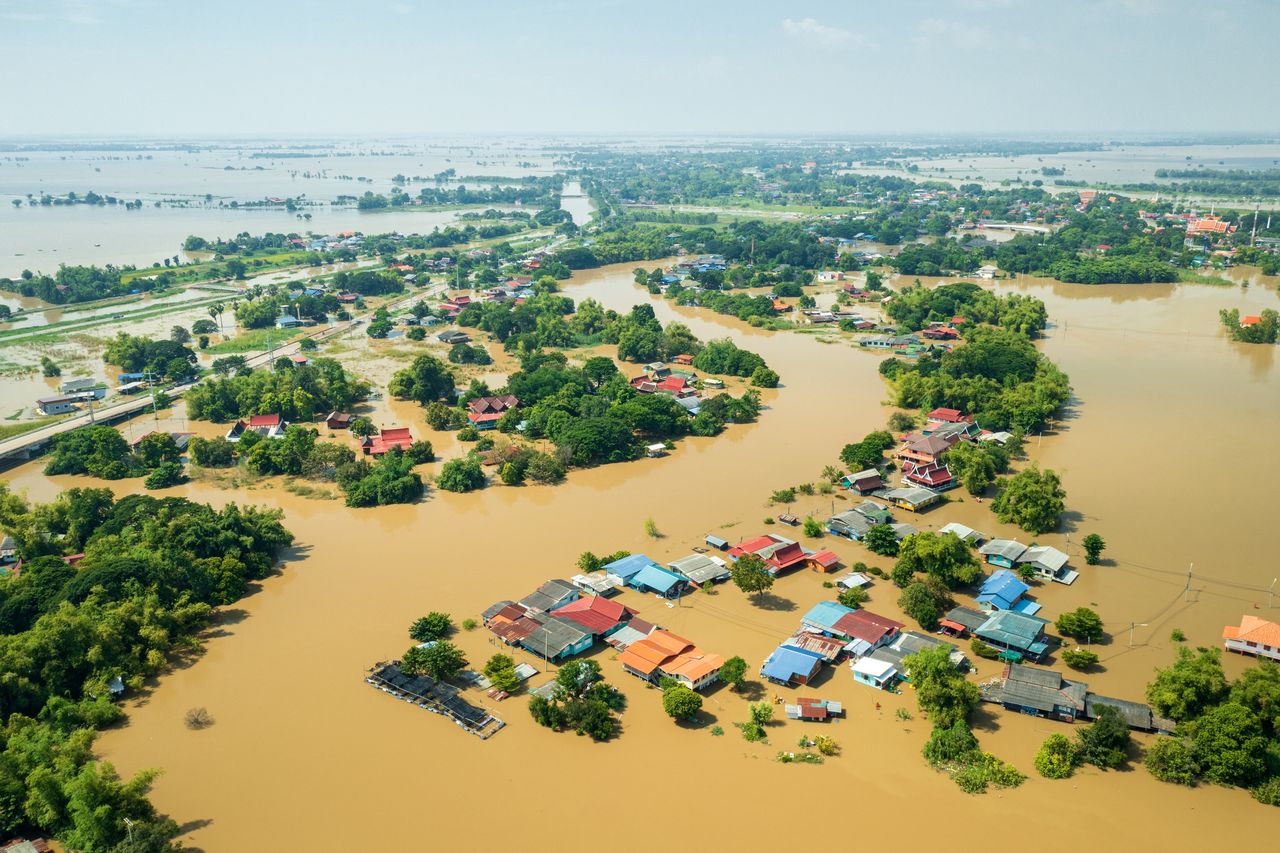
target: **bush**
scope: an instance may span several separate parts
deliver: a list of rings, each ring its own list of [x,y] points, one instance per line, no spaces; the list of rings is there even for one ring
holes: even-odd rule
[[[160,489],[167,488],[184,483],[187,479],[181,464],[173,462],[162,462],[146,478],[144,484],[147,489]]]
[[[1051,779],[1064,779],[1071,775],[1078,760],[1078,755],[1075,745],[1064,735],[1054,733],[1047,738],[1035,756],[1034,765],[1040,776]]]
[[[665,712],[674,719],[689,719],[697,715],[701,709],[703,700],[699,694],[687,686],[678,683],[668,687],[662,691],[662,703]]]
[[[752,372],[750,381],[753,386],[765,388],[776,388],[780,380],[779,374],[770,368],[763,366],[758,367]]]
[[[843,590],[838,594],[837,599],[840,604],[844,606],[856,609],[869,599],[869,593],[864,589],[860,587],[855,587]]]
[[[1280,806],[1280,776],[1276,776],[1249,790],[1251,795],[1259,803],[1274,806]]]
[[[468,425],[459,430],[457,437],[458,440],[464,442],[477,442],[480,438],[480,432],[473,426]]]
[[[1192,746],[1189,741],[1176,736],[1157,739],[1147,750],[1144,759],[1144,763],[1151,775],[1159,781],[1190,786],[1195,784],[1199,771]]]
[[[999,649],[986,643],[978,637],[972,637],[970,644],[971,651],[977,656],[986,659],[997,660],[999,653]]]
[[[796,491],[794,488],[788,488],[777,490],[770,497],[770,502],[777,504],[789,504],[795,501]]]
[[[810,516],[805,518],[803,525],[803,531],[805,536],[812,538],[821,538],[824,532],[822,523]]]
[[[1097,654],[1089,650],[1080,648],[1073,648],[1063,650],[1063,660],[1070,668],[1078,670],[1086,670],[1097,664],[1099,659]]]
[[[406,339],[413,341],[421,341],[425,339],[426,335],[426,330],[421,326],[414,326],[406,331]]]
[[[978,749],[978,742],[967,723],[959,720],[949,727],[934,726],[929,739],[922,750],[925,759],[931,766],[938,767],[964,760]]]
[[[420,642],[429,642],[441,639],[448,636],[452,630],[452,621],[449,614],[441,612],[431,612],[427,616],[417,619],[411,626],[409,632],[411,638]]]
[[[484,487],[486,479],[480,464],[477,460],[470,458],[451,459],[443,465],[436,483],[439,488],[447,491],[458,492],[467,492]]]
[[[875,525],[863,536],[862,543],[873,553],[883,556],[897,556],[900,546],[895,533],[889,525]]]

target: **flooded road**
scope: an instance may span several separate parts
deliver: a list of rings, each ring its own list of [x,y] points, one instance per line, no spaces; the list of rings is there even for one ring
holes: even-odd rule
[[[663,562],[683,555],[712,531],[733,542],[760,533],[772,490],[814,480],[845,444],[883,426],[889,413],[875,355],[803,334],[765,332],[708,312],[674,306],[635,287],[627,264],[575,276],[565,293],[622,310],[649,300],[661,320],[680,319],[704,339],[727,336],[762,354],[784,379],[756,425],[732,426],[716,439],[687,439],[667,458],[575,472],[562,487],[494,487],[469,495],[433,493],[422,504],[357,511],[267,488],[235,494],[196,484],[171,491],[205,501],[280,504],[299,545],[280,573],[224,615],[199,662],[166,675],[150,695],[129,704],[129,724],[100,738],[100,751],[124,772],[162,766],[153,800],[187,829],[189,843],[209,851],[383,846],[390,849],[452,848],[487,843],[496,822],[523,849],[599,850],[601,836],[623,851],[653,846],[636,822],[665,822],[680,792],[696,792],[698,818],[680,821],[675,849],[845,842],[855,830],[835,803],[848,800],[909,834],[926,799],[934,821],[958,842],[991,832],[1077,837],[1095,849],[1207,849],[1228,825],[1234,841],[1273,839],[1276,817],[1239,790],[1172,788],[1146,774],[1083,771],[1065,783],[1035,778],[1031,759],[1044,736],[1070,726],[983,709],[975,726],[983,746],[1033,776],[1018,790],[971,798],[926,766],[918,753],[929,731],[910,691],[895,697],[855,685],[844,666],[832,669],[802,694],[845,700],[849,718],[824,728],[790,722],[771,727],[769,744],[747,744],[731,724],[746,718],[746,699],[720,688],[704,704],[726,734],[675,725],[662,713],[659,694],[625,675],[609,650],[594,653],[607,675],[630,699],[618,740],[605,745],[535,727],[521,697],[489,705],[510,725],[487,743],[362,683],[364,669],[407,648],[409,622],[430,610],[448,610],[458,622],[502,598],[518,598],[549,577],[568,577],[580,551],[640,550]],[[1115,640],[1098,649],[1104,669],[1086,679],[1102,692],[1139,700],[1152,667],[1171,659],[1170,629],[1181,626],[1193,644],[1215,645],[1222,625],[1265,603],[1267,506],[1255,496],[1280,475],[1280,453],[1252,452],[1243,460],[1211,458],[1208,449],[1256,447],[1260,431],[1280,416],[1274,349],[1231,344],[1217,331],[1217,308],[1276,306],[1276,292],[1259,287],[1093,288],[1023,280],[1000,285],[1041,295],[1054,322],[1042,346],[1071,376],[1076,395],[1061,432],[1028,442],[1030,456],[1063,472],[1071,514],[1066,529],[1037,540],[1062,547],[1095,530],[1106,538],[1116,566],[1085,567],[1072,543],[1078,583],[1034,590],[1049,615],[1094,602]],[[745,656],[753,672],[812,604],[831,595],[816,574],[781,578],[764,604],[754,605],[732,587],[689,596],[676,608],[628,590],[621,601],[712,652]],[[925,530],[958,520],[993,535],[1019,535],[970,498],[906,520]],[[773,756],[818,731],[837,739],[845,753],[820,767],[778,764]],[[42,500],[87,479],[43,476],[30,464],[8,473],[15,486]],[[481,628],[456,638],[477,668],[496,649]],[[799,499],[790,511],[822,517],[849,503],[821,496]],[[821,540],[846,560],[890,566],[854,542]],[[887,581],[872,587],[870,609],[895,615],[897,593]],[[216,724],[196,733],[182,726],[184,712],[206,706]],[[415,406],[390,404],[419,434],[434,439]],[[809,813],[803,831],[775,814]],[[1183,603],[1186,564],[1194,560],[1193,591]],[[1149,622],[1128,647],[1128,623]],[[653,518],[664,537],[645,536],[646,517]],[[758,817],[751,805],[764,795],[771,807]],[[576,832],[564,832],[571,797]],[[984,661],[979,678],[997,673]],[[765,696],[797,694],[770,687]]]

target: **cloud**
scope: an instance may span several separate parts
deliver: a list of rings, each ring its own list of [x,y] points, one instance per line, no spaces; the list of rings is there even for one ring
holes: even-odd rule
[[[795,39],[826,46],[835,46],[853,43],[861,43],[862,39],[848,30],[824,24],[811,17],[807,17],[799,20],[789,18],[782,20],[782,29],[789,36]]]
[[[975,48],[987,46],[991,41],[991,33],[987,28],[958,21],[930,18],[920,22],[917,35],[913,40],[917,46],[927,48],[946,46],[954,47]]]

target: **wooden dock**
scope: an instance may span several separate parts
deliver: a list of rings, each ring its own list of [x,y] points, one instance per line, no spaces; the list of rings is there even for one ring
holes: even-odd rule
[[[434,713],[448,717],[461,728],[485,740],[505,727],[505,722],[486,709],[473,705],[461,698],[455,688],[424,675],[410,676],[400,670],[398,661],[376,663],[366,674],[365,681],[381,691]]]

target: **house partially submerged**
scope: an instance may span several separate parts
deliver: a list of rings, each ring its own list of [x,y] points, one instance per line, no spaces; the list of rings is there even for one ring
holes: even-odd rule
[[[627,585],[641,592],[651,592],[666,598],[676,597],[684,593],[689,585],[687,579],[673,572],[655,565],[643,566],[626,581]]]
[[[819,653],[784,644],[776,648],[762,664],[760,675],[771,682],[784,685],[802,685],[810,683],[821,670],[824,659]]]
[[[1015,540],[999,539],[993,539],[983,545],[979,549],[979,553],[985,557],[987,563],[1005,568],[1012,569],[1028,548]]]
[[[1242,616],[1240,626],[1225,626],[1222,633],[1225,648],[1229,651],[1280,661],[1280,624],[1248,614]]]
[[[1002,677],[981,685],[982,698],[989,702],[997,703],[1010,710],[1071,722],[1086,715],[1087,684],[1064,678],[1060,672],[1042,669],[1018,663],[1007,665]]]
[[[590,649],[594,642],[595,637],[591,631],[575,621],[552,614],[541,613],[530,617],[539,624],[518,642],[520,646],[530,652],[553,662],[561,661]]]
[[[891,689],[902,677],[902,673],[894,662],[873,655],[860,658],[849,663],[854,679],[858,682],[879,689]]]
[[[246,421],[238,419],[225,436],[227,441],[238,442],[246,432],[251,431],[265,438],[282,438],[289,424],[278,414],[262,414],[252,416]]]
[[[631,554],[606,564],[603,568],[608,575],[616,580],[619,585],[628,585],[631,579],[645,567],[658,567],[657,563],[651,558],[643,554]]]
[[[552,579],[545,582],[534,591],[520,600],[518,604],[531,614],[553,611],[562,606],[577,599],[580,595],[580,591],[569,582],[561,579]]]
[[[980,545],[987,539],[986,535],[967,526],[959,523],[951,522],[939,529],[939,533],[945,534],[950,533],[955,535],[967,544]]]
[[[914,512],[919,512],[938,502],[942,497],[940,493],[921,487],[907,487],[876,491],[875,496],[888,501],[895,506]]]
[[[1000,649],[1014,652],[1033,661],[1038,661],[1047,653],[1048,647],[1044,631],[1049,622],[1039,617],[1002,609],[991,614],[973,633],[985,642]]]
[[[903,463],[903,479],[907,484],[937,491],[943,491],[956,487],[958,483],[947,465],[941,462],[927,463],[915,463],[908,461]]]
[[[344,430],[349,429],[355,418],[354,414],[350,413],[333,411],[326,418],[325,422],[328,429],[335,430]]]
[[[832,700],[821,700],[810,698],[797,698],[795,704],[785,704],[784,710],[788,719],[807,721],[826,722],[835,717],[840,717],[844,715],[843,703]]]
[[[702,689],[714,683],[724,662],[723,656],[701,651],[693,643],[666,630],[656,629],[643,638],[630,643],[618,658],[625,671],[648,682],[656,684],[664,677],[672,678],[692,689]]]
[[[1037,576],[1044,580],[1048,580],[1069,585],[1077,579],[1078,573],[1067,568],[1068,555],[1061,551],[1050,546],[1036,546],[1027,548],[1017,560],[1019,565],[1028,565],[1035,569]]]
[[[685,578],[694,586],[701,587],[705,584],[720,582],[728,579],[731,573],[725,560],[718,557],[695,553],[669,563],[668,568],[673,572]]]
[[[940,632],[945,635],[961,638],[973,633],[989,619],[990,615],[975,609],[962,606],[958,606],[951,609],[939,623]]]
[[[395,448],[406,453],[413,444],[413,438],[408,427],[392,427],[381,430],[379,434],[374,436],[367,436],[362,440],[360,445],[363,452],[374,457],[381,457]]]
[[[1041,609],[1041,605],[1023,597],[1031,588],[1009,569],[999,569],[985,580],[976,599],[980,607],[985,611],[1009,610],[1033,616]]]
[[[573,585],[583,592],[591,595],[608,596],[616,593],[622,585],[614,578],[603,571],[574,575],[570,580]]]
[[[841,479],[840,484],[844,487],[861,495],[869,494],[884,486],[882,475],[877,469],[869,469],[849,474]]]
[[[471,400],[467,404],[467,418],[476,429],[490,429],[495,427],[497,423],[507,411],[518,407],[520,403],[519,399],[513,395],[479,397]]]
[[[591,595],[576,599],[555,609],[552,614],[556,617],[573,622],[589,632],[597,639],[605,639],[621,628],[636,615],[636,611],[621,604],[601,596]]]

